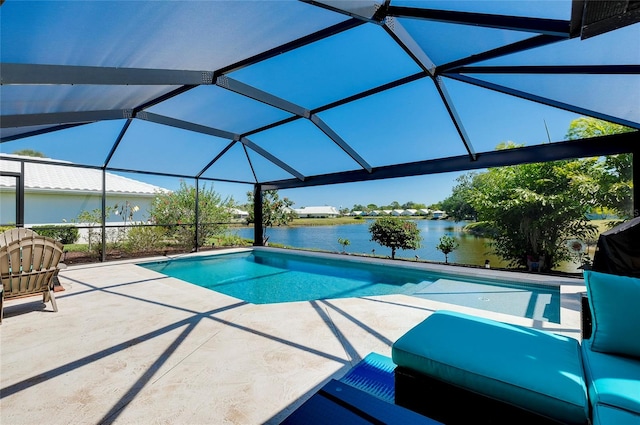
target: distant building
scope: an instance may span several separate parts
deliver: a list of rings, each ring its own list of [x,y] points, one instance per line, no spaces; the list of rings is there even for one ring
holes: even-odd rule
[[[367,214],[362,211],[353,211],[349,214],[352,216],[363,216]]]
[[[432,214],[433,219],[442,219],[446,218],[446,213],[445,211],[437,210],[435,211],[433,211],[433,216]]]
[[[400,209],[395,209],[391,211],[391,215],[394,216],[399,216],[403,215],[404,210]]]
[[[413,216],[417,215],[417,210],[415,209],[405,209],[401,214],[401,215],[406,216]]]
[[[428,209],[419,209],[418,212],[419,215],[428,215],[432,212]]]
[[[245,220],[249,218],[249,213],[246,211],[241,210],[236,208],[232,208],[230,211],[232,215],[232,219],[237,220]]]
[[[299,218],[334,218],[340,215],[338,209],[332,206],[311,206],[298,209],[293,209]]]

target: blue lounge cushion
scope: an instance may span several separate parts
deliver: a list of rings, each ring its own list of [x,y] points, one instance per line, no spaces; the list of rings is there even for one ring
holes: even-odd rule
[[[620,354],[640,358],[640,306],[640,279],[631,277],[614,275],[591,271],[585,271],[584,276],[592,315],[593,331],[590,341],[591,350],[613,354]]]
[[[593,425],[640,425],[640,415],[636,414],[611,406],[599,404],[596,404],[593,410]]]
[[[630,357],[611,355],[590,350],[587,341],[582,346],[584,368],[588,385],[588,393],[592,404],[598,403],[616,406],[640,415],[640,362],[636,359]]]
[[[566,423],[587,423],[589,408],[579,345],[577,340],[546,332],[454,312],[440,310],[410,330],[394,343],[392,349],[392,360],[399,366],[405,367],[442,381],[491,397]]]

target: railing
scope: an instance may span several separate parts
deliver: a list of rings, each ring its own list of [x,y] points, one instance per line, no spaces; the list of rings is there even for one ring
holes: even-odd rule
[[[65,246],[65,264],[71,264],[160,255],[168,255],[215,249],[221,247],[247,246],[252,245],[253,241],[238,236],[232,233],[233,228],[246,227],[241,221],[201,223],[196,227],[195,223],[180,223],[160,224],[138,223],[116,224],[112,223],[91,225],[79,224],[28,226],[38,233],[52,237],[62,242]]]

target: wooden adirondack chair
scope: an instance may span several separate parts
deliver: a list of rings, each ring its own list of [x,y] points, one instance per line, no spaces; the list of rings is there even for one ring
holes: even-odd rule
[[[0,247],[0,280],[2,284],[2,295],[0,303],[0,324],[3,316],[4,300],[43,293],[43,303],[51,301],[54,313],[58,311],[53,289],[54,280],[60,269],[63,252],[63,245],[55,240],[47,237],[32,234]]]
[[[10,243],[21,239],[27,237],[31,237],[38,234],[33,231],[29,229],[25,228],[12,228],[0,233],[0,246],[8,245]]]

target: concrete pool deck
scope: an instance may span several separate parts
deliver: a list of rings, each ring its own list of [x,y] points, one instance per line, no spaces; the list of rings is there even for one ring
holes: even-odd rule
[[[117,423],[244,424],[279,423],[331,378],[339,378],[372,351],[389,357],[391,344],[404,333],[436,310],[445,308],[555,332],[580,339],[580,293],[585,290],[582,280],[525,274],[526,278],[561,285],[561,323],[557,324],[450,305],[406,295],[395,295],[262,305],[255,305],[136,266],[137,260],[74,266],[60,272],[60,281],[65,290],[57,293],[58,313],[52,312],[50,303],[43,307],[40,296],[5,302],[5,315],[0,330],[0,424],[78,424]],[[477,269],[484,276],[502,276],[500,271]]]

